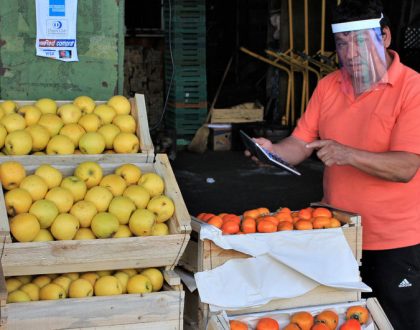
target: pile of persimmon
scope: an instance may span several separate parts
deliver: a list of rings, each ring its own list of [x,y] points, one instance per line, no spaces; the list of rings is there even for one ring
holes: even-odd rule
[[[336,330],[339,324],[339,316],[336,311],[329,309],[319,313],[314,316],[310,313],[306,311],[297,312],[291,315],[288,324],[281,330]],[[348,307],[345,313],[345,320],[340,326],[339,330],[358,330],[362,329],[362,325],[366,323],[369,317],[369,312],[364,306],[358,305],[354,306]],[[264,317],[257,320],[256,330],[280,330],[280,326],[274,318]],[[239,320],[230,320],[230,330],[246,330],[250,329],[247,323]]]
[[[308,207],[297,211],[292,211],[288,208],[284,207],[275,212],[271,212],[265,207],[255,209],[247,210],[240,216],[229,213],[221,213],[217,215],[212,213],[201,213],[197,215],[197,218],[222,230],[223,234],[239,234],[262,233],[268,233],[280,231],[295,230],[308,230],[317,229],[336,228],[341,226],[340,221],[333,217],[331,211],[326,208],[321,207],[315,208]]]

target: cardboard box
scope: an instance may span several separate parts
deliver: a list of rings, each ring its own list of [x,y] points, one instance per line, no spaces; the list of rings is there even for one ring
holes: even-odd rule
[[[231,150],[231,140],[232,132],[231,130],[232,128],[230,124],[209,124],[209,128],[211,129],[211,136],[210,134],[211,144],[212,150],[219,151],[226,151]]]

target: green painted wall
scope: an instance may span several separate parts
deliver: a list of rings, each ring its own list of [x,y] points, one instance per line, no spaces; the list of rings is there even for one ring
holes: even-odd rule
[[[44,97],[48,97],[58,100],[68,100],[80,95],[87,95],[97,100],[104,100],[115,94],[121,94],[123,85],[124,31],[124,0],[78,0],[77,38],[79,62],[64,62],[36,56],[35,51],[36,27],[35,0],[0,0],[0,99],[32,100]]]

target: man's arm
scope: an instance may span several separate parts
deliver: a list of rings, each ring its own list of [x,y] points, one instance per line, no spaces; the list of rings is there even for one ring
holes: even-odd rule
[[[268,140],[264,138],[255,138],[254,140],[264,148],[278,155],[290,164],[294,165],[298,164],[310,156],[313,150],[306,147],[307,143],[292,136],[290,136],[274,144],[273,144]]]
[[[402,151],[393,151],[378,153],[370,152],[349,147],[338,143],[332,140],[318,140],[306,145],[309,150],[318,149],[317,155],[323,162],[326,166],[339,165],[347,165],[352,166],[370,175],[389,181],[407,183],[414,177],[420,165],[420,156],[416,154]]]

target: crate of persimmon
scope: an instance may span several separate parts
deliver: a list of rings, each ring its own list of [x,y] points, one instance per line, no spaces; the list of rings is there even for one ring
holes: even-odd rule
[[[382,308],[376,298],[370,298],[368,299],[350,303],[346,303],[314,306],[302,308],[277,311],[273,311],[268,313],[256,313],[244,315],[228,315],[224,313],[212,316],[207,327],[208,330],[249,330],[253,329],[258,330],[266,329],[275,330],[303,330],[301,329],[321,330],[392,330],[393,328]]]
[[[296,211],[291,211],[287,206],[273,212],[264,207],[245,211],[242,215],[227,213],[216,214],[210,213],[200,213],[196,217],[192,216],[192,234],[191,239],[183,256],[180,261],[180,265],[193,273],[210,270],[223,264],[230,259],[239,258],[247,258],[250,256],[234,250],[224,250],[210,240],[200,240],[200,231],[203,224],[207,223],[220,229],[224,235],[251,235],[257,233],[271,233],[280,231],[303,230],[324,230],[330,228],[341,228],[346,239],[357,261],[360,262],[362,250],[362,236],[361,217],[357,214],[339,209],[320,203],[313,203],[310,207],[306,207]]]
[[[57,164],[74,162],[78,159],[108,162],[118,162],[121,155],[132,161],[145,162],[153,162],[154,156],[154,149],[150,136],[144,95],[136,94],[134,99],[128,99],[121,95],[116,95],[105,101],[96,101],[88,96],[79,96],[73,100],[63,101],[57,101],[50,98],[44,98],[34,101],[16,101],[8,100],[0,101],[0,143],[1,155],[26,164],[38,164],[44,161],[44,156],[48,156],[49,161]],[[74,158],[74,154],[78,154],[78,158]]]
[[[184,292],[179,278],[175,272],[152,268],[141,269],[127,268],[128,269],[99,271],[65,273],[6,277],[5,286],[7,292],[2,292],[6,299],[0,307],[1,312],[0,325],[7,329],[29,329],[38,330],[61,329],[109,329],[182,329],[182,324],[184,300]]]
[[[5,276],[32,274],[57,273],[92,270],[165,266],[170,269],[174,268],[183,252],[189,239],[191,229],[190,218],[167,157],[163,154],[157,154],[155,163],[124,163],[124,157],[120,157],[120,164],[82,161],[77,165],[25,165],[12,161],[3,161],[0,166],[0,174],[2,185],[0,196],[0,230],[5,238],[1,261]]]

